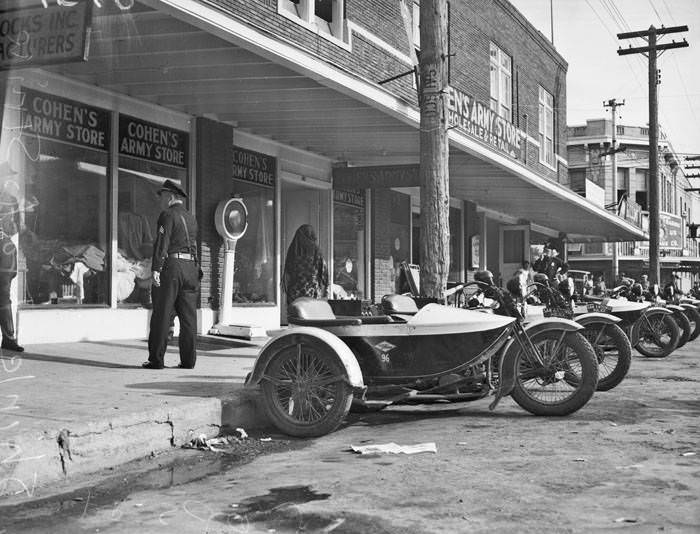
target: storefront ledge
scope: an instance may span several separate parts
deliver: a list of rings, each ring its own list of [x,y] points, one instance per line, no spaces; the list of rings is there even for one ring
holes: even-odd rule
[[[148,337],[150,310],[143,308],[130,309],[116,308],[65,308],[53,306],[49,308],[32,308],[20,309],[18,315],[17,330],[20,343],[24,344],[114,340],[119,339],[136,339]]]
[[[97,472],[174,447],[178,447],[203,434],[210,438],[218,435],[221,427],[223,402],[219,399],[193,399],[176,406],[170,406],[104,420],[70,425],[63,429],[47,430],[40,434],[19,435],[15,438],[0,443],[0,457],[5,459],[0,466],[0,496],[33,497],[35,490],[51,484],[54,492],[61,483],[73,477]]]

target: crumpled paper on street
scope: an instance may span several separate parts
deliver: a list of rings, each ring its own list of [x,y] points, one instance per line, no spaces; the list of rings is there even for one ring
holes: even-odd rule
[[[205,450],[216,452],[223,452],[226,450],[215,446],[230,446],[240,442],[248,438],[247,433],[242,428],[237,428],[236,431],[239,432],[240,437],[232,436],[224,436],[212,438],[207,438],[205,434],[201,434],[197,437],[192,439],[183,445],[183,448]]]
[[[350,445],[352,451],[359,454],[374,454],[378,453],[401,454],[413,454],[429,452],[433,453],[437,453],[436,443],[432,442],[428,442],[412,445],[401,445],[391,442],[392,443],[365,445],[367,446],[360,446]]]

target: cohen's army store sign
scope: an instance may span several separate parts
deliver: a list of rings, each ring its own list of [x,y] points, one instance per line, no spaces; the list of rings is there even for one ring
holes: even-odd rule
[[[105,151],[109,149],[109,111],[67,99],[22,87],[23,103],[21,115],[21,127],[23,131],[30,132],[42,139],[50,139],[76,145]]]
[[[275,187],[276,169],[276,159],[271,156],[250,150],[234,147],[233,152],[233,178],[250,182],[260,185],[271,187]]]
[[[521,141],[525,137],[525,133],[517,128],[507,120],[500,116],[488,106],[455,88],[448,86],[448,119],[449,125],[517,159],[523,159]]]
[[[82,1],[23,9],[0,12],[0,69],[16,68],[85,60],[87,56],[92,6],[92,2]]]
[[[119,122],[119,153],[126,156],[130,156],[176,167],[187,168],[187,150],[189,137],[188,133],[141,120],[130,116],[120,115]]]

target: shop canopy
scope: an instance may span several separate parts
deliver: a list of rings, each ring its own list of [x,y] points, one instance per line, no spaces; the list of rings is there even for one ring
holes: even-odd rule
[[[52,72],[196,116],[211,117],[245,131],[321,155],[350,166],[387,166],[419,163],[419,112],[416,105],[397,98],[374,80],[364,80],[247,25],[202,2],[191,0],[147,0],[124,12],[95,12],[95,30],[88,61],[47,67]],[[619,241],[645,240],[644,231],[553,181],[545,179],[509,156],[500,154],[464,134],[450,130],[450,194],[483,207],[569,235],[569,239]]]

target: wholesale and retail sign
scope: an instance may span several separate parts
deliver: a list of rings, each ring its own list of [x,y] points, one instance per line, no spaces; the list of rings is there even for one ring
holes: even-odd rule
[[[660,230],[659,247],[663,249],[683,249],[684,230],[683,219],[679,216],[668,213],[661,212],[659,215],[659,224]]]
[[[30,134],[35,135],[39,140],[48,139],[94,149],[107,151],[109,147],[110,118],[109,111],[79,102],[23,87],[22,91],[21,128],[25,135]]]
[[[119,119],[119,154],[180,168],[187,168],[188,162],[187,156],[189,141],[189,133],[142,120],[131,116],[120,114]]]
[[[447,92],[448,123],[450,127],[454,128],[516,159],[523,160],[524,141],[526,134],[498,114],[487,105],[477,100],[471,96],[453,87],[448,87]]]
[[[276,161],[274,157],[261,153],[237,147],[233,147],[233,178],[264,186],[274,187],[276,180]]]
[[[0,13],[0,70],[38,66],[86,60],[88,54],[91,26],[92,2],[82,1],[80,2],[65,2],[31,8],[4,11]]]

